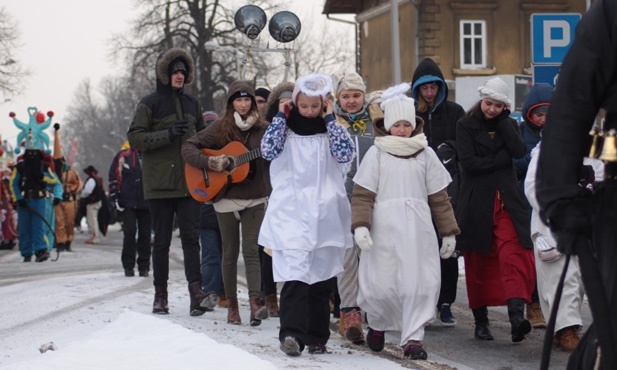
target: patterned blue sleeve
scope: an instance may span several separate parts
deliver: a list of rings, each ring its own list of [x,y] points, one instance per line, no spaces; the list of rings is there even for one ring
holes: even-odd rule
[[[327,115],[325,118],[327,127],[330,150],[331,153],[338,163],[348,163],[353,159],[355,152],[355,147],[346,129],[341,126],[342,125],[337,124],[334,115]]]
[[[261,141],[261,148],[262,158],[270,161],[277,158],[283,151],[287,134],[286,116],[280,111],[273,119],[272,123],[268,127]]]

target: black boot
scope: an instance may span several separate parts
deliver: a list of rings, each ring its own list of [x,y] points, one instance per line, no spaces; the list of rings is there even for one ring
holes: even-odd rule
[[[475,321],[475,325],[474,338],[481,340],[495,340],[491,333],[489,327],[488,310],[486,306],[483,307],[472,309],[472,311]]]
[[[61,252],[66,250],[65,243],[57,243],[56,246],[57,251]]]
[[[165,284],[163,285],[155,285],[155,297],[153,305],[153,313],[158,314],[169,314],[168,304],[168,300],[167,285]]]
[[[212,304],[208,298],[208,295],[202,290],[201,286],[201,282],[195,282],[189,283],[188,288],[190,295],[190,316],[200,316],[209,311],[213,311],[213,308],[216,302]]]
[[[72,251],[71,248],[71,241],[67,241],[65,244],[65,249],[67,252],[71,252]]]
[[[525,303],[524,299],[520,298],[513,298],[507,300],[508,308],[508,313],[511,325],[511,330],[512,342],[520,342],[524,340],[526,335],[531,331],[531,326],[530,322],[526,319],[524,315]]]

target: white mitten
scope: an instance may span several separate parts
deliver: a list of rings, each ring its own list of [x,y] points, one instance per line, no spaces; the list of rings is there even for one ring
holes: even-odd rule
[[[449,236],[446,236],[442,238],[442,245],[440,249],[440,255],[442,259],[447,259],[451,257],[455,249],[456,243],[456,237],[453,235]]]
[[[217,156],[212,156],[208,157],[208,165],[207,163],[208,168],[217,172],[221,172],[225,170],[229,167],[230,163],[230,162],[229,158],[224,155],[221,155]]]
[[[354,239],[356,243],[361,250],[366,251],[370,250],[370,249],[373,244],[372,237],[371,239],[370,233],[367,227],[362,226],[358,227],[354,230]]]

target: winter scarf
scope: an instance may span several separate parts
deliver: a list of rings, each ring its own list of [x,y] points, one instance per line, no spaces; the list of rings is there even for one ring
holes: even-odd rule
[[[397,156],[409,156],[414,154],[421,150],[425,149],[428,145],[425,133],[421,133],[409,138],[405,138],[391,135],[375,138],[375,144],[378,148],[383,150],[390,154]]]
[[[349,125],[349,129],[355,134],[363,135],[367,129],[367,124],[371,124],[370,121],[370,116],[368,108],[368,102],[366,99],[360,112],[351,114],[351,113],[344,112],[338,103],[334,105],[334,113],[338,116],[343,118]]]
[[[257,115],[254,111],[250,113],[249,114],[246,119],[242,119],[241,115],[237,112],[234,112],[233,116],[237,127],[242,131],[246,131],[252,127],[258,119]]]
[[[287,126],[295,133],[302,136],[306,136],[313,135],[319,133],[323,133],[327,132],[327,130],[324,118],[319,116],[312,118],[308,118],[300,115],[298,110],[299,109],[295,108],[291,110],[290,116],[287,120]]]

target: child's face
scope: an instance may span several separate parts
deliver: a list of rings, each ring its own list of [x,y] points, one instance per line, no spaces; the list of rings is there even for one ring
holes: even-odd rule
[[[536,125],[541,127],[544,126],[544,125],[546,121],[546,112],[533,112],[531,116],[531,121]]]
[[[323,105],[321,96],[311,97],[307,96],[302,93],[298,94],[297,103],[298,110],[301,115],[307,118],[314,118],[321,115],[323,109]]]
[[[411,135],[413,131],[413,125],[408,121],[404,120],[400,120],[396,122],[390,127],[390,135],[395,136],[407,138],[411,137]]]
[[[483,114],[486,119],[491,119],[497,117],[506,107],[504,103],[490,98],[484,98],[481,103],[481,109]]]

